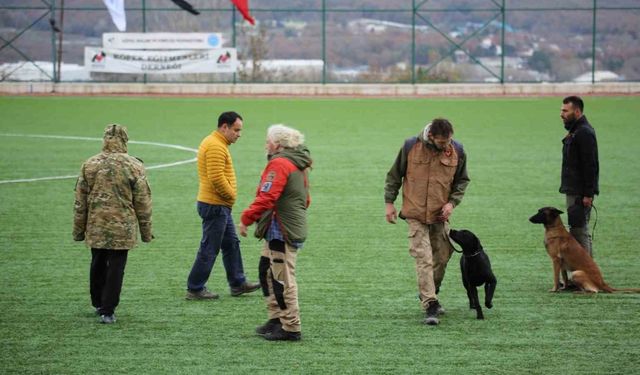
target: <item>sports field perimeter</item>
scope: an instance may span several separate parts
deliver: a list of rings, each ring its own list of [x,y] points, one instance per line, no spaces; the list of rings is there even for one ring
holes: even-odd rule
[[[0,372],[4,374],[464,374],[640,374],[640,294],[596,294],[548,293],[552,285],[552,266],[542,244],[543,228],[527,221],[543,205],[564,209],[564,196],[558,193],[563,129],[559,114],[562,98],[347,99],[301,98],[0,97]],[[267,318],[260,293],[231,298],[219,257],[208,286],[222,295],[218,301],[185,301],[185,283],[200,240],[200,222],[195,210],[197,175],[193,157],[200,140],[214,129],[219,112],[237,110],[246,120],[242,138],[231,147],[239,183],[239,198],[234,209],[234,219],[251,201],[265,160],[264,139],[267,126],[281,122],[303,131],[315,162],[311,177],[310,236],[297,261],[303,336],[300,343],[269,343],[253,332]],[[454,211],[450,227],[470,229],[481,238],[498,280],[493,310],[485,309],[485,321],[476,320],[460,280],[459,254],[452,257],[439,298],[447,311],[438,327],[425,326],[417,297],[414,264],[408,253],[406,222],[390,225],[384,221],[383,189],[385,176],[405,138],[416,135],[428,121],[437,116],[449,118],[467,153],[470,184],[462,204]],[[145,160],[153,194],[155,240],[130,252],[116,325],[99,325],[88,298],[89,249],[71,239],[74,178],[83,160],[100,151],[103,128],[112,121],[128,126],[132,142],[128,152]],[[595,258],[610,286],[622,288],[640,287],[638,226],[640,222],[640,97],[585,97],[585,113],[598,135],[601,171],[594,245]],[[245,267],[250,280],[256,280],[261,244],[251,237],[241,242]]]

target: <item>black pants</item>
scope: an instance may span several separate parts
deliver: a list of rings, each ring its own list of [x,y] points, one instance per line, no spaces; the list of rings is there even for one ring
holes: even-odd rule
[[[118,304],[123,281],[128,252],[128,250],[120,250],[96,249],[92,248],[92,258],[90,270],[90,291],[92,304],[98,311],[102,315],[112,315]]]

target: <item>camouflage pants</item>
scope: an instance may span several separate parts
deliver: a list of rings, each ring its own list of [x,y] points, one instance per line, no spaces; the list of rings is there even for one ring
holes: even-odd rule
[[[301,327],[298,300],[298,293],[295,270],[296,270],[297,249],[284,242],[275,240],[266,242],[262,253],[262,257],[267,257],[270,261],[270,266],[267,272],[266,279],[268,287],[268,294],[265,298],[268,312],[268,319],[274,319],[279,318],[284,330],[291,332],[301,332]]]
[[[449,227],[447,222],[429,224],[425,224],[413,219],[406,219],[409,226],[408,232],[410,251],[410,255],[416,260],[416,268],[419,296],[422,306],[426,310],[430,303],[437,301],[437,293],[444,277],[447,264],[453,252],[448,237]]]

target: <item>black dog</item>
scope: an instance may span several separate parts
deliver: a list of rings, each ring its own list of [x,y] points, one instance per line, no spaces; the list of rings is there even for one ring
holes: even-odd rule
[[[478,237],[468,230],[450,230],[449,235],[451,239],[462,247],[462,256],[460,260],[461,271],[463,284],[467,292],[471,309],[475,309],[477,313],[477,319],[484,319],[483,313],[479,301],[478,293],[476,288],[484,283],[485,295],[485,307],[492,308],[492,300],[497,282],[497,280],[492,271],[489,258],[483,249]]]

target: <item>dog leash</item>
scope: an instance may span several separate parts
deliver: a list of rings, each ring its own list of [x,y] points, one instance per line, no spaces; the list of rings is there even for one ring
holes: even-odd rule
[[[462,254],[463,252],[464,251],[460,250],[457,249],[449,236],[447,236],[449,242],[453,250],[458,253]]]
[[[597,224],[598,216],[597,208],[592,204],[591,206],[593,209],[595,213],[595,217],[594,224],[592,229],[591,240],[593,241],[595,238],[595,229]]]
[[[458,253],[462,254],[463,257],[468,258],[476,256],[476,255],[480,254],[481,251],[479,250],[474,253],[475,254],[469,255],[465,255],[462,250],[458,250],[455,246],[450,237],[448,239],[451,246],[454,251]]]

